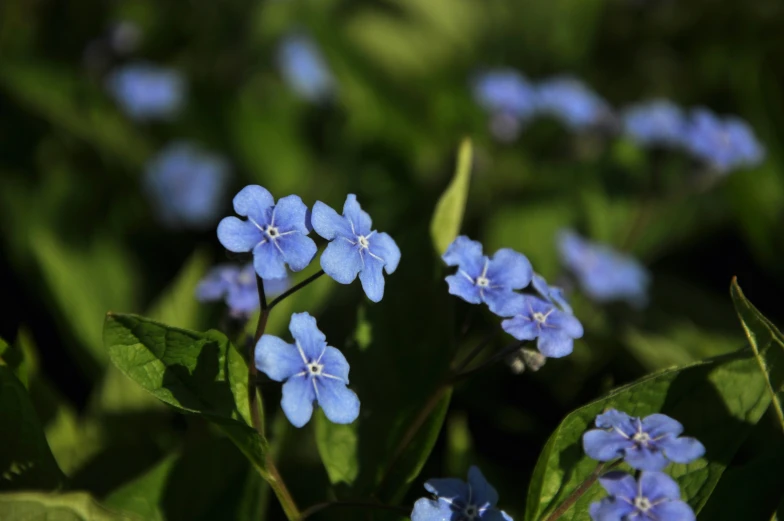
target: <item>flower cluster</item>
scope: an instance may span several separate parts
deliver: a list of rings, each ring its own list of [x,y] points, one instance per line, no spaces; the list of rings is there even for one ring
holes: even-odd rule
[[[196,288],[196,299],[202,302],[225,300],[232,317],[245,318],[258,309],[260,305],[255,270],[252,263],[242,266],[227,264],[217,266],[211,269]],[[273,297],[281,294],[288,289],[290,282],[288,278],[268,279],[263,280],[265,295],[269,297]]]
[[[506,248],[497,251],[492,258],[483,255],[481,243],[460,235],[452,243],[442,257],[447,265],[457,267],[457,273],[446,277],[450,293],[474,304],[486,303],[492,312],[502,317],[511,317],[501,323],[504,330],[519,340],[537,340],[537,348],[545,357],[558,358],[570,354],[573,349],[573,340],[583,336],[583,329],[578,319],[574,317],[559,288],[550,287],[543,277],[534,273],[530,263],[525,256],[513,250]],[[537,292],[538,296],[517,292],[530,286]]]
[[[476,466],[472,466],[468,473],[468,482],[453,478],[431,479],[426,482],[424,486],[435,498],[422,498],[416,501],[411,516],[411,521],[512,521],[511,516],[496,507],[499,499],[497,491],[487,481],[481,472]]]
[[[695,518],[692,509],[680,499],[680,492],[677,483],[662,471],[670,462],[689,463],[703,456],[706,448],[697,440],[690,437],[682,437],[683,427],[679,422],[663,414],[653,414],[641,419],[632,417],[613,408],[595,417],[596,428],[588,431],[583,435],[583,447],[588,456],[599,461],[608,461],[622,457],[627,464],[634,469],[642,471],[637,479],[624,472],[609,472],[600,478],[600,482],[610,495],[590,506],[590,514],[593,521],[612,521],[631,518],[662,521],[689,521]]]

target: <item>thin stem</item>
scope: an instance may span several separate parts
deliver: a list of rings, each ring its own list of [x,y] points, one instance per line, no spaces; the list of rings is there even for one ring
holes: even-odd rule
[[[309,277],[291,288],[276,298],[269,304],[268,308],[270,311],[273,307],[286,298],[297,291],[303,288],[325,274],[324,270],[320,270],[320,271]]]
[[[469,376],[490,366],[516,351],[528,342],[524,340],[522,341],[518,341],[508,345],[478,366],[468,371],[463,372],[455,371],[450,383],[454,384],[463,380]]]
[[[477,356],[488,346],[498,333],[499,330],[495,329],[492,333],[489,334],[476,346],[472,350],[454,370],[454,373],[457,374],[461,373],[470,363]]]
[[[399,505],[387,505],[379,503],[355,501],[336,501],[332,502],[325,502],[316,504],[303,511],[299,520],[303,520],[320,511],[333,507],[362,508],[395,511],[405,514],[409,514],[411,510],[410,507]]]
[[[274,492],[286,516],[289,521],[298,521],[303,518],[293,498],[288,490],[277,469],[272,458],[271,454],[268,453],[266,459],[266,465],[268,473],[267,481]]]
[[[556,521],[571,508],[577,500],[585,494],[596,481],[604,470],[609,470],[619,465],[622,460],[617,460],[608,466],[606,462],[600,463],[588,477],[543,521]]]

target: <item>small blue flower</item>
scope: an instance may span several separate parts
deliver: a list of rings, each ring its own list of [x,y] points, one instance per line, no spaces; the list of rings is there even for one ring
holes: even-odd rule
[[[688,504],[680,499],[679,485],[669,476],[660,472],[642,472],[638,482],[630,475],[620,471],[611,471],[599,478],[599,482],[610,496],[591,504],[589,510],[592,521],[695,521],[695,514]]]
[[[264,279],[278,279],[287,277],[286,264],[294,271],[300,271],[307,267],[317,252],[316,243],[307,236],[309,232],[307,224],[307,208],[298,195],[291,195],[281,198],[276,205],[273,198],[267,190],[257,185],[249,185],[242,189],[234,198],[234,208],[237,214],[248,217],[245,221],[233,216],[224,218],[219,224],[217,232],[221,244],[231,252],[253,252],[255,272]]]
[[[474,98],[481,107],[491,114],[504,113],[520,119],[526,119],[532,116],[536,109],[536,92],[523,75],[515,70],[511,69],[497,69],[483,72],[477,75],[472,82]]]
[[[236,265],[224,264],[212,268],[197,286],[196,293],[197,300],[204,302],[216,301],[225,299],[232,316],[239,317],[246,317],[259,308],[259,300],[255,272],[252,262],[241,267]],[[264,279],[265,296],[269,298],[279,295],[288,289],[289,285],[288,277],[281,279]]]
[[[144,181],[145,189],[161,222],[169,228],[184,228],[203,229],[214,225],[220,215],[230,174],[229,165],[222,157],[207,152],[188,142],[178,141],[168,145],[149,161],[145,168]]]
[[[663,414],[652,414],[642,419],[630,416],[613,408],[595,417],[595,425],[600,428],[587,431],[583,437],[583,447],[588,456],[599,461],[608,461],[622,456],[632,468],[640,470],[659,471],[664,469],[670,461],[678,463],[689,463],[703,456],[705,452],[704,446],[697,440],[691,437],[679,437],[684,428],[679,422]]]
[[[583,336],[583,328],[579,320],[572,315],[558,309],[554,304],[531,295],[520,295],[509,301],[499,310],[498,315],[512,317],[502,322],[502,328],[508,333],[519,340],[530,340],[537,339],[537,348],[541,353],[550,358],[559,358],[569,355],[573,350],[573,341]]]
[[[165,68],[142,62],[128,65],[112,72],[107,79],[107,87],[110,93],[128,116],[137,120],[169,120],[174,118],[179,112],[184,102],[186,86],[183,78],[179,73],[171,69]]]
[[[482,254],[482,246],[479,242],[470,240],[467,236],[458,236],[450,245],[442,257],[448,266],[458,266],[457,274],[445,277],[449,287],[449,293],[457,296],[470,303],[477,304],[485,302],[493,313],[497,313],[513,299],[520,295],[513,290],[524,289],[531,281],[533,271],[530,263],[525,256],[511,249],[506,248],[498,250],[494,255],[492,260]]]
[[[545,279],[541,275],[534,273],[532,280],[532,285],[542,298],[554,304],[563,311],[569,314],[573,314],[573,310],[565,298],[564,290],[562,288],[548,285]]]
[[[300,33],[295,33],[287,36],[280,43],[277,56],[282,75],[291,88],[301,97],[312,102],[320,101],[331,96],[335,89],[335,81],[325,61],[315,43],[310,37]]]
[[[605,302],[617,300],[623,300],[636,307],[642,307],[647,304],[650,275],[642,265],[630,256],[624,255],[606,246],[588,241],[571,230],[562,230],[558,236],[557,243],[562,262],[576,277],[583,291],[592,299],[598,302]]]
[[[566,76],[560,76],[541,82],[537,87],[537,104],[539,112],[555,117],[572,130],[580,130],[600,124],[609,118],[611,110],[608,104],[580,81],[572,77]]]
[[[313,207],[311,221],[313,228],[320,236],[331,241],[321,256],[320,263],[325,273],[341,284],[350,284],[359,276],[362,287],[369,299],[374,302],[378,302],[383,298],[385,282],[382,271],[391,274],[395,271],[400,260],[401,253],[394,240],[387,234],[371,230],[372,222],[370,216],[362,210],[354,194],[349,194],[345,202],[342,216],[329,206],[318,200]]]
[[[684,144],[687,123],[682,110],[677,105],[667,100],[657,99],[631,106],[625,110],[622,117],[625,133],[644,146],[665,146],[676,147]]]
[[[327,345],[325,336],[317,327],[315,318],[305,312],[292,314],[289,329],[296,343],[290,344],[275,336],[264,334],[256,345],[255,362],[257,368],[275,381],[283,382],[281,406],[287,418],[295,427],[302,427],[311,419],[314,401],[322,408],[327,418],[334,423],[345,424],[351,423],[358,417],[360,405],[357,395],[348,388],[349,363],[338,349]]]
[[[691,115],[686,134],[686,144],[689,151],[698,159],[708,164],[719,173],[727,173],[734,169],[757,166],[764,160],[765,150],[756,138],[751,128],[745,121],[734,117],[720,118],[706,109],[696,109]]]
[[[486,480],[481,472],[475,465],[469,469],[467,483],[455,478],[430,479],[425,484],[426,490],[435,496],[435,499],[423,498],[416,501],[411,517],[411,521],[513,521],[510,515],[496,507],[499,497],[497,492]]]

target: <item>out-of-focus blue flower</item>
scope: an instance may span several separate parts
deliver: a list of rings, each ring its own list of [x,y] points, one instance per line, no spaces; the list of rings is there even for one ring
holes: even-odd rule
[[[259,308],[259,301],[255,270],[252,263],[242,266],[227,264],[219,265],[211,269],[197,287],[196,292],[197,300],[204,302],[216,301],[225,299],[232,316],[241,317],[246,317]],[[288,277],[280,279],[268,279],[264,280],[265,295],[267,298],[279,295],[288,289],[289,285]]]
[[[296,427],[303,427],[312,416],[314,402],[318,403],[330,421],[341,424],[351,423],[358,417],[360,405],[357,395],[348,388],[349,363],[338,349],[327,345],[325,335],[318,329],[315,318],[305,312],[292,314],[289,329],[296,343],[290,344],[275,336],[264,334],[256,345],[255,362],[257,368],[275,381],[283,382],[281,406],[287,418]]]
[[[536,91],[538,112],[549,115],[561,121],[564,125],[573,130],[581,130],[605,122],[610,116],[611,110],[606,101],[601,98],[580,81],[575,78],[567,76],[558,76],[539,83]]]
[[[641,419],[613,409],[596,416],[595,423],[598,428],[586,432],[583,437],[583,447],[588,456],[599,461],[608,461],[622,456],[631,467],[640,470],[661,471],[671,462],[689,463],[703,456],[705,452],[704,446],[693,437],[679,437],[684,428],[679,422],[663,414],[653,414]]]
[[[692,155],[711,166],[716,171],[723,174],[727,173],[735,169],[756,166],[764,160],[765,152],[763,147],[758,141],[749,125],[744,121],[735,117],[720,118],[709,110],[702,108],[693,111],[690,117],[686,134],[686,145]]]
[[[645,146],[664,146],[675,147],[684,145],[687,126],[686,119],[680,107],[667,100],[657,99],[627,107],[622,116],[625,133],[639,143]]]
[[[573,314],[573,311],[566,299],[562,288],[548,285],[545,279],[541,275],[534,273],[532,280],[532,285],[539,295],[546,300],[554,304],[563,311],[569,314]]]
[[[688,504],[681,500],[679,486],[670,476],[660,472],[641,472],[638,482],[630,475],[620,471],[612,471],[599,478],[600,483],[610,496],[591,504],[589,511],[592,521],[695,521],[695,514]]]
[[[233,252],[253,252],[255,272],[264,279],[278,279],[287,277],[286,264],[294,271],[300,271],[307,267],[317,252],[316,243],[308,236],[307,208],[299,196],[291,195],[279,199],[276,205],[270,192],[258,185],[248,185],[237,194],[233,201],[235,213],[248,218],[244,221],[234,216],[224,218],[219,224],[217,231],[219,240],[226,249]]]
[[[498,315],[512,317],[502,322],[502,328],[508,333],[519,340],[530,340],[537,339],[537,348],[541,353],[550,358],[559,358],[569,355],[573,350],[573,341],[583,336],[583,328],[579,320],[575,317],[558,309],[554,304],[531,295],[518,295],[513,299],[509,299],[498,311]]]
[[[469,470],[467,483],[455,478],[430,479],[425,484],[426,490],[435,496],[435,499],[423,498],[416,501],[411,516],[411,521],[512,521],[511,516],[496,507],[499,497],[497,491],[490,485],[476,466],[472,466]]]
[[[335,90],[335,81],[321,53],[315,43],[310,37],[300,33],[293,33],[283,38],[279,45],[277,53],[278,65],[285,80],[298,95],[307,100],[313,102],[320,101],[331,96]]]
[[[168,145],[149,161],[146,167],[143,181],[145,190],[153,205],[157,215],[164,225],[172,229],[183,228],[202,229],[213,225],[219,216],[230,175],[229,165],[223,158],[203,150],[191,143],[178,141]]]
[[[565,266],[574,273],[583,291],[592,299],[598,302],[605,302],[617,300],[623,300],[636,307],[641,307],[647,304],[648,297],[647,293],[650,280],[650,276],[646,269],[633,258],[622,254],[608,247],[587,240],[570,230],[563,230],[558,234],[557,242],[560,255]]]
[[[137,120],[171,120],[178,114],[184,103],[186,86],[185,81],[179,73],[172,69],[165,68],[147,63],[141,62],[127,65],[110,73],[107,82],[107,88],[116,101],[128,116]]]
[[[465,236],[458,236],[450,245],[442,257],[448,266],[458,266],[457,274],[445,277],[449,287],[449,293],[457,296],[472,304],[486,303],[493,313],[498,313],[510,300],[519,296],[514,290],[524,289],[530,283],[533,272],[530,262],[525,256],[509,248],[499,249],[491,259],[482,254],[482,246],[479,242],[471,240]]]
[[[370,216],[362,210],[354,194],[349,194],[344,204],[342,216],[323,202],[317,201],[313,207],[311,221],[314,231],[330,242],[321,257],[320,264],[325,273],[341,284],[350,284],[359,276],[362,287],[369,299],[374,302],[378,302],[383,298],[385,283],[382,271],[391,274],[395,271],[400,260],[401,253],[394,240],[387,233],[381,233],[371,229],[372,223]]]
[[[482,72],[476,75],[472,82],[473,95],[477,103],[491,115],[490,129],[494,136],[501,141],[508,142],[513,140],[518,136],[522,124],[532,116],[536,109],[536,94],[535,90],[521,73],[512,69],[496,69]]]

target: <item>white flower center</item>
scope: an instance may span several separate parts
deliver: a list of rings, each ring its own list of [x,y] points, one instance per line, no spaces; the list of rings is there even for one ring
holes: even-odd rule
[[[540,324],[544,324],[545,323],[547,319],[547,315],[540,312],[534,312],[533,315],[534,320]]]
[[[324,365],[312,360],[307,366],[307,370],[310,376],[320,376],[323,372]]]
[[[467,505],[464,510],[463,513],[467,521],[472,521],[479,518],[479,514],[478,509],[475,505]]]
[[[479,276],[476,280],[476,285],[480,287],[481,288],[486,288],[490,286],[490,280],[484,276],[482,275],[483,276]]]
[[[238,284],[244,286],[249,285],[253,283],[255,278],[254,273],[250,272],[246,270],[240,272],[237,280]]]
[[[640,432],[642,431],[635,433],[633,437],[632,440],[641,444],[647,444],[651,439],[650,435],[646,432]]]
[[[365,249],[369,248],[369,241],[367,237],[361,235],[359,236],[358,237],[358,242],[361,248]]]
[[[644,513],[651,509],[652,505],[649,499],[645,497],[641,496],[637,496],[634,500],[634,504],[635,508]]]
[[[268,236],[271,239],[275,239],[279,237],[280,235],[278,228],[271,225],[267,225],[264,231]]]

